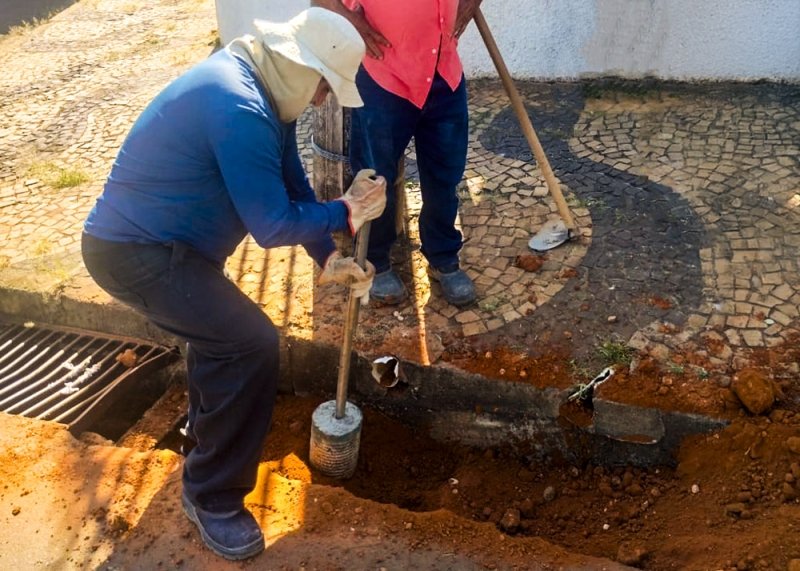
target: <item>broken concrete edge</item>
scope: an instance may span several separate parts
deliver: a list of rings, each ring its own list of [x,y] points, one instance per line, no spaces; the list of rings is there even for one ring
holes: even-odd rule
[[[603,464],[674,465],[674,455],[684,436],[721,429],[727,421],[694,414],[658,410],[599,399],[595,399],[591,425],[579,428],[562,422],[559,411],[569,395],[569,390],[550,388],[541,389],[525,383],[496,380],[465,372],[446,364],[428,366],[403,362],[406,383],[402,388],[386,389],[377,384],[371,376],[371,359],[354,353],[351,365],[350,400],[382,411],[409,424],[427,426],[433,438],[481,448],[523,444],[528,453],[537,458],[560,456],[569,460],[589,459]],[[184,344],[156,327],[123,304],[105,299],[101,303],[73,298],[60,292],[51,294],[10,288],[0,289],[0,317],[12,322],[33,321],[143,339],[182,349]],[[281,370],[278,393],[302,396],[316,395],[331,398],[335,393],[340,347],[292,336],[281,330],[280,341]]]

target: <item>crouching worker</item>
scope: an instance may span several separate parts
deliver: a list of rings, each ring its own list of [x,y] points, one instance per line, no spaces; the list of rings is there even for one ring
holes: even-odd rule
[[[94,280],[113,297],[131,306],[159,327],[186,341],[189,402],[188,436],[197,443],[184,460],[182,506],[209,548],[227,559],[245,559],[264,550],[264,538],[254,517],[244,508],[244,497],[255,485],[258,464],[276,398],[278,375],[278,335],[272,323],[223,273],[224,262],[249,231],[262,248],[301,244],[322,269],[319,283],[336,282],[348,285],[359,295],[369,291],[375,268],[364,271],[350,258],[343,258],[335,249],[331,231],[356,232],[367,221],[379,217],[386,203],[386,180],[362,170],[340,200],[318,204],[297,152],[295,121],[309,104],[320,105],[330,89],[344,107],[362,106],[354,80],[365,49],[361,36],[345,18],[321,8],[310,8],[287,23],[256,22],[259,35],[239,38],[168,85],[138,118],[122,146],[103,191],[86,222],[83,237],[83,259]]]

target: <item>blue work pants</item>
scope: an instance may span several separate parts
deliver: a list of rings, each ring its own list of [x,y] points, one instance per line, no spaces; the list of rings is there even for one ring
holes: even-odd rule
[[[128,305],[164,330],[186,341],[189,403],[189,434],[197,443],[185,460],[183,472],[184,490],[193,502],[209,511],[228,511],[242,508],[244,496],[253,489],[265,438],[268,432],[276,396],[279,370],[278,333],[268,317],[224,275],[223,268],[181,243],[158,245],[110,242],[83,234],[82,249],[85,265],[98,285],[115,298]]]
[[[379,86],[362,67],[355,80],[365,106],[352,110],[350,149],[351,166],[354,173],[363,168],[372,168],[387,179],[387,204],[382,216],[371,225],[368,257],[379,273],[390,269],[390,250],[397,237],[395,225],[397,165],[412,137],[415,141],[417,163],[423,203],[419,219],[421,250],[429,264],[439,270],[449,271],[458,267],[458,254],[462,245],[462,235],[455,226],[458,207],[456,188],[462,179],[466,162],[468,135],[468,112],[464,77],[454,92],[438,73],[433,78],[429,95],[421,110],[406,99],[393,94]]]

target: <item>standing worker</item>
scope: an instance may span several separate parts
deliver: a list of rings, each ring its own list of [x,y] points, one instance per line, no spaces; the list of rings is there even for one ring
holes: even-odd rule
[[[455,224],[458,207],[456,188],[462,179],[465,167],[468,141],[468,113],[465,81],[457,47],[457,42],[482,0],[312,0],[312,4],[323,7],[345,16],[360,31],[368,52],[355,81],[365,105],[352,113],[350,160],[354,171],[370,166],[385,176],[388,183],[387,209],[371,227],[368,257],[377,270],[370,297],[387,304],[398,304],[407,297],[406,287],[391,267],[390,250],[397,236],[395,226],[397,165],[412,137],[415,141],[423,204],[419,219],[421,250],[429,265],[429,275],[440,283],[444,297],[451,304],[461,306],[472,303],[477,298],[473,282],[459,266],[459,254],[463,239]]]
[[[239,38],[168,85],[142,113],[124,142],[101,195],[84,225],[83,257],[90,274],[102,288],[187,344],[189,415],[187,434],[195,443],[184,462],[182,504],[187,516],[199,528],[203,541],[216,553],[231,560],[248,558],[264,550],[264,536],[252,515],[244,506],[244,497],[255,485],[258,464],[274,407],[278,378],[278,333],[268,317],[223,274],[224,262],[249,231],[262,248],[300,244],[323,269],[319,281],[349,284],[357,296],[368,293],[375,269],[362,270],[351,258],[343,258],[336,250],[330,232],[347,230],[354,235],[365,222],[379,217],[385,205],[385,179],[361,171],[341,200],[318,204],[302,168],[295,136],[295,121],[309,104],[320,105],[331,89],[343,107],[362,106],[354,80],[366,47],[359,34],[345,18],[320,8],[310,8],[285,24],[256,21],[258,35]]]

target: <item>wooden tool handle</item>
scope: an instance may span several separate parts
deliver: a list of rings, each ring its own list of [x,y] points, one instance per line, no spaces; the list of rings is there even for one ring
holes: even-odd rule
[[[497,70],[515,113],[534,156],[544,176],[548,190],[555,202],[560,215],[568,229],[573,232],[575,231],[575,222],[562,194],[561,189],[531,122],[521,98],[502,57],[481,10],[477,9],[474,16],[474,20],[491,58]]]

